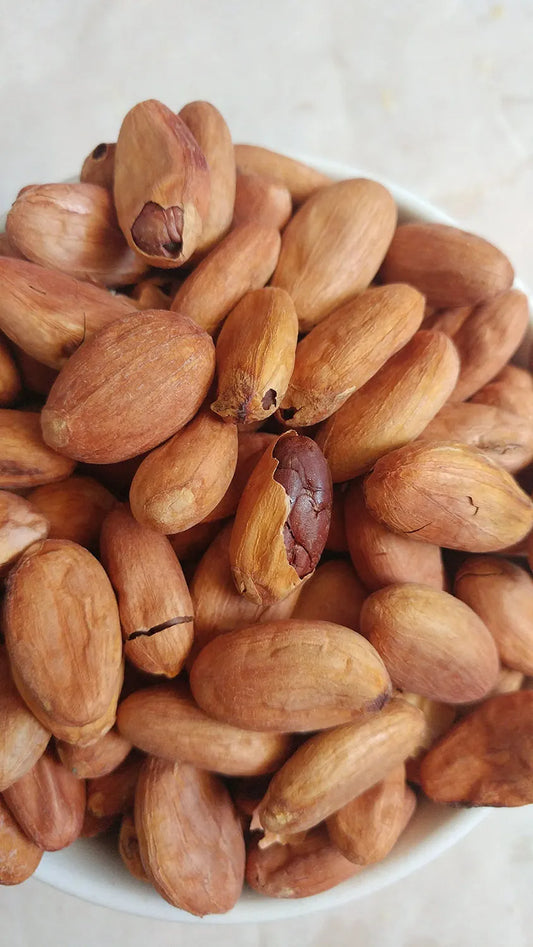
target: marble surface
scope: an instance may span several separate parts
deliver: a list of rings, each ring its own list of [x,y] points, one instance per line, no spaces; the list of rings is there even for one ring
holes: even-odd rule
[[[22,184],[62,180],[78,170],[86,154],[101,140],[114,140],[123,113],[137,100],[154,96],[177,108],[193,98],[210,98],[228,118],[235,138],[346,162],[389,178],[427,198],[500,245],[508,253],[525,282],[533,287],[533,60],[531,56],[533,5],[525,0],[496,3],[483,0],[357,0],[271,0],[267,5],[256,0],[76,0],[28,0],[19,6],[0,0],[0,124],[0,208],[7,208]],[[204,925],[194,930],[194,944],[240,947],[293,944],[378,947],[461,947],[472,945],[524,947],[533,941],[533,821],[530,809],[496,813],[438,861],[380,893],[337,911],[286,922],[238,928]],[[31,880],[17,889],[0,889],[1,943],[15,947],[59,945],[186,945],[192,940],[193,928],[125,916],[78,901]]]

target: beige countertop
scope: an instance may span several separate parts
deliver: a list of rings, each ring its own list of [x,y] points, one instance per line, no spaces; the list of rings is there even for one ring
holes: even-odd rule
[[[0,0],[0,110],[3,146],[0,153],[0,208],[7,208],[21,185],[64,179],[77,172],[86,154],[101,140],[113,141],[124,112],[139,99],[156,97],[177,108],[193,98],[213,100],[227,118],[235,139],[348,163],[412,189],[504,248],[524,281],[533,287],[533,3],[522,0],[495,3],[482,0],[385,0],[381,4],[368,0],[272,0],[267,5],[256,0],[76,0],[30,0],[18,5]],[[126,916],[81,902],[33,880],[16,889],[0,888],[1,944],[19,947],[182,945],[248,947],[280,947],[285,944],[378,947],[527,947],[533,937],[533,821],[530,809],[496,812],[439,860],[383,891],[338,910],[289,921],[243,927],[183,926]]]

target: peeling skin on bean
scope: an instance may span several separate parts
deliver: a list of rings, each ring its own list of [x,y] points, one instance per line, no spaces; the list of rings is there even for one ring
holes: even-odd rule
[[[193,621],[193,616],[178,616],[156,625],[149,629],[136,630],[128,635],[126,641],[132,641],[139,637],[151,637],[160,632],[177,625],[185,623],[189,623]]]
[[[327,463],[316,443],[309,438],[303,436],[281,437],[273,451],[273,456],[278,462],[278,467],[274,474],[274,480],[282,485],[290,500],[290,510],[283,529],[283,536],[289,564],[294,568],[300,578],[307,576],[315,569],[324,548],[330,526],[332,499],[331,477]]]

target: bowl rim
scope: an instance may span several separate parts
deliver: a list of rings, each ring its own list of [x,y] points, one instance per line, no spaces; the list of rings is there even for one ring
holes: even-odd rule
[[[423,801],[419,806],[415,818],[389,856],[378,864],[365,868],[361,873],[325,892],[302,899],[285,900],[266,897],[246,888],[233,909],[226,914],[198,918],[172,906],[162,899],[153,888],[129,875],[120,861],[102,860],[105,852],[109,850],[109,838],[82,839],[61,852],[45,853],[33,877],[65,893],[100,906],[147,918],[185,923],[234,924],[273,921],[303,916],[313,912],[341,906],[376,892],[401,879],[432,861],[465,836],[493,811],[487,808],[453,809]],[[288,151],[287,155],[305,163],[336,180],[357,177],[365,177],[377,181],[389,189],[398,206],[400,220],[415,219],[458,226],[458,222],[434,205],[382,176],[349,164]],[[0,229],[5,227],[5,217],[0,219]],[[414,843],[408,840],[415,835],[421,835]],[[516,285],[523,288],[519,280]]]

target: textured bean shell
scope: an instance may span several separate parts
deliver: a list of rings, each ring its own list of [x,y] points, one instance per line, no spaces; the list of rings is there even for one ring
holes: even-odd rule
[[[293,371],[298,335],[298,318],[290,296],[280,288],[268,287],[246,294],[228,316],[222,328],[216,344],[217,374],[217,398],[210,408],[223,418],[236,422],[263,421],[275,411],[283,399]]]
[[[140,855],[138,837],[135,828],[134,820],[132,815],[126,814],[122,819],[119,834],[119,838],[118,847],[120,856],[125,866],[132,875],[139,880],[149,883],[151,882],[143,867]]]
[[[439,589],[444,589],[445,576],[440,547],[427,543],[421,544],[408,536],[395,533],[371,516],[365,504],[361,481],[354,481],[349,487],[345,497],[345,522],[348,547],[353,564],[358,575],[367,588],[373,591],[394,583],[415,581]]]
[[[451,396],[451,401],[461,401],[467,399],[495,376],[504,366],[517,349],[526,331],[529,320],[529,309],[527,296],[521,291],[514,289],[499,295],[485,303],[476,307],[453,336],[461,361],[461,369],[457,384]]]
[[[50,734],[30,711],[20,696],[12,679],[7,654],[3,646],[0,650],[0,792],[2,792],[31,769],[44,752],[49,741]]]
[[[467,805],[505,807],[519,806],[533,803],[533,690],[519,692],[493,697],[483,703],[464,718],[429,751],[421,765],[421,782],[423,790],[430,799],[440,803],[462,803]]]
[[[400,349],[406,344],[422,323],[424,308],[424,299],[417,291],[406,285],[399,284],[371,288],[349,300],[320,322],[298,344],[294,371],[280,411],[281,419],[290,427],[309,426],[324,420],[340,408],[354,392],[359,389]]]
[[[225,913],[233,907],[241,892],[244,878],[245,852],[241,826],[226,788],[216,776],[187,764],[148,758],[141,772],[135,800],[135,827],[137,832],[142,863],[158,893],[173,905],[196,915]]]
[[[4,606],[4,633],[15,682],[25,701],[44,726],[60,739],[75,743],[90,743],[109,730],[113,723],[123,675],[121,638],[118,610],[111,585],[102,567],[88,551],[71,542],[48,540],[32,547],[9,575]]]
[[[203,226],[209,211],[210,187],[209,171],[205,157],[185,122],[162,103],[152,99],[136,104],[126,115],[121,126],[115,151],[114,198],[120,226],[131,248],[142,255],[147,262],[153,265],[166,268],[179,266],[189,258],[200,243]],[[169,243],[148,251],[141,248],[135,227],[146,206],[152,204],[164,209],[176,209],[181,218],[179,238],[175,245],[171,237]],[[149,230],[144,236],[152,236]]]
[[[92,463],[109,463],[127,459],[154,447],[175,433],[193,417],[205,397],[214,372],[214,347],[208,336],[190,320],[169,312],[150,310],[116,321],[87,342],[72,356],[54,384],[41,415],[43,433],[46,443],[70,457]]]
[[[261,174],[241,172],[237,174],[236,183],[235,202],[233,212],[233,228],[247,222],[253,222],[264,226],[282,229],[290,218],[292,211],[292,201],[290,192],[284,184],[272,177]]]
[[[82,343],[99,329],[134,310],[134,306],[126,296],[113,296],[104,289],[78,280],[66,274],[49,270],[30,262],[0,256],[0,329],[27,354],[51,368],[59,369]]]
[[[512,473],[521,470],[533,460],[533,415],[528,418],[492,405],[460,402],[444,405],[420,436],[420,440],[434,442],[455,440],[477,449]]]
[[[194,610],[194,638],[191,657],[195,657],[208,642],[219,635],[258,623],[290,617],[300,592],[299,588],[280,602],[267,606],[253,602],[237,592],[232,575],[229,557],[229,545],[234,521],[230,521],[220,531],[206,550],[195,571],[190,585],[190,589]]]
[[[232,220],[236,186],[236,167],[233,143],[229,129],[222,115],[211,103],[204,101],[193,101],[184,106],[178,114],[189,129],[206,159],[209,171],[210,189],[208,209],[204,219],[199,243],[195,254],[205,253],[222,238],[229,229]]]
[[[381,273],[384,282],[407,282],[419,289],[425,296],[429,305],[439,307],[459,307],[476,304],[497,295],[510,287],[514,276],[512,266],[503,253],[483,238],[443,223],[404,223],[397,229],[384,261]]]
[[[367,592],[350,563],[340,559],[334,559],[322,563],[302,588],[292,614],[293,618],[326,621],[360,631],[360,614]]]
[[[49,523],[46,517],[24,498],[4,490],[0,490],[0,573],[7,570],[24,550],[34,543],[46,538],[49,531]]]
[[[379,783],[351,801],[327,819],[327,831],[332,842],[346,858],[358,865],[362,866],[378,862],[387,856],[408,824],[416,806],[416,797],[405,781],[405,766],[402,764],[391,772]]]
[[[499,374],[476,392],[472,397],[470,403],[489,405],[531,420],[533,416],[533,377],[529,371],[514,365],[510,364],[505,366]]]
[[[42,849],[29,840],[11,814],[3,799],[0,796],[0,885],[13,885],[20,884],[32,875],[38,866],[42,856]]]
[[[262,849],[257,839],[252,840],[248,850],[246,869],[246,881],[251,888],[268,897],[289,898],[300,898],[312,896],[328,890],[357,873],[360,869],[342,855],[330,840],[325,826],[319,826],[306,834],[305,838],[282,844],[274,844]]]
[[[299,204],[306,200],[317,190],[332,183],[330,178],[310,166],[283,154],[258,146],[246,144],[236,144],[235,149],[235,155],[238,170],[243,173],[254,173],[269,176],[282,183],[288,188],[295,203]]]
[[[228,314],[246,293],[265,286],[274,271],[279,256],[281,241],[278,229],[251,222],[236,227],[205,257],[185,280],[172,301],[171,309],[192,319],[212,335]]]
[[[21,194],[14,203],[7,217],[7,230],[11,240],[22,252],[28,260],[53,270],[58,270],[80,280],[85,280],[105,286],[124,286],[136,282],[146,271],[147,265],[127,244],[117,222],[112,196],[107,189],[96,184],[75,182],[67,184],[50,184],[33,187]]]
[[[216,638],[204,647],[191,669],[190,682],[193,696],[202,709],[217,719],[248,729],[303,732],[335,726],[359,716],[361,711],[383,706],[390,694],[390,680],[383,663],[371,645],[354,631],[328,622],[290,619],[275,621],[238,630]]]
[[[66,539],[82,545],[91,550],[97,549],[101,526],[106,515],[116,503],[114,496],[101,484],[92,478],[74,476],[60,482],[38,487],[29,494],[28,498],[34,508],[45,517],[50,525],[49,538]]]
[[[517,565],[496,557],[478,557],[465,560],[455,577],[454,594],[478,614],[493,636],[503,663],[509,667],[528,675],[533,675],[533,581],[528,573]]]
[[[85,784],[68,771],[55,757],[51,752],[46,752],[27,773],[4,791],[4,800],[24,832],[33,842],[46,851],[55,851],[66,847],[76,840],[80,835],[84,819],[86,798]]]
[[[8,407],[14,403],[20,394],[21,388],[21,381],[20,374],[6,339],[0,336],[0,407]]]
[[[355,392],[341,408],[318,430],[317,441],[330,465],[334,482],[346,481],[370,469],[380,457],[418,437],[445,403],[453,390],[459,372],[459,362],[454,345],[444,334],[423,330],[416,334],[404,348],[389,360],[377,374],[361,389]]]
[[[99,143],[90,153],[84,161],[82,167],[80,174],[80,181],[99,185],[113,191],[114,165],[116,147],[116,143]]]
[[[435,700],[453,704],[480,699],[489,694],[497,679],[499,668],[498,653],[491,634],[476,613],[448,593],[413,583],[392,585],[375,592],[364,603],[361,615],[361,628],[381,656],[396,686]]]
[[[423,713],[400,699],[394,699],[379,713],[364,715],[356,721],[314,736],[301,746],[274,776],[258,811],[261,826],[270,832],[288,835],[311,828],[383,779],[415,751],[424,730]]]
[[[338,182],[319,190],[306,201],[290,221],[283,234],[280,257],[271,283],[287,290],[292,297],[298,314],[301,331],[308,331],[331,311],[367,287],[377,272],[393,236],[397,214],[395,203],[389,192],[377,182],[361,178]]]
[[[210,522],[216,520],[221,520],[234,515],[246,484],[253,470],[268,446],[274,443],[277,435],[261,431],[240,432],[238,436],[238,447],[237,462],[234,474],[230,484],[221,500],[213,510],[204,518],[203,522]]]
[[[506,471],[478,451],[455,442],[439,443],[418,443],[406,446],[380,459],[364,485],[365,501],[371,514],[395,532],[410,535],[413,539],[471,552],[488,552],[498,550],[519,542],[533,527],[533,507],[529,498]]]
[[[59,757],[64,767],[68,770],[78,779],[91,779],[106,775],[118,767],[125,759],[132,747],[131,743],[118,733],[117,729],[113,729],[89,746],[77,746],[60,741],[56,741],[56,746]]]
[[[206,408],[197,414],[191,422],[168,441],[152,452],[143,460],[133,479],[130,491],[130,504],[137,521],[166,534],[173,534],[190,528],[203,520],[221,501],[232,480],[237,463],[238,439],[236,428],[225,423]]]
[[[101,557],[117,596],[126,657],[135,665],[148,673],[174,677],[182,668],[193,641],[193,607],[181,566],[167,538],[137,522],[123,505],[111,512],[104,521],[100,542]]]
[[[0,409],[0,489],[23,489],[64,479],[72,473],[75,464],[73,460],[63,456],[52,449],[43,441],[39,414],[35,412],[6,409]]]
[[[142,689],[130,695],[119,707],[117,720],[120,732],[146,753],[169,760],[190,763],[202,769],[235,776],[254,776],[275,771],[290,753],[291,739],[285,734],[255,732],[234,727],[211,718],[196,705],[185,684],[178,685],[160,685]]]
[[[139,774],[143,761],[143,756],[133,750],[119,766],[112,771],[100,777],[92,778],[87,781],[87,810],[94,816],[98,818],[116,817],[132,810]]]

